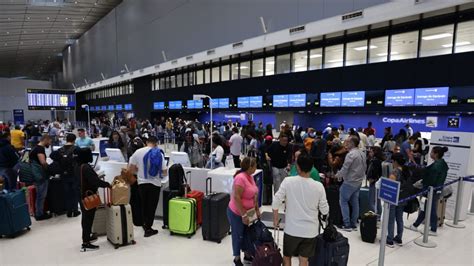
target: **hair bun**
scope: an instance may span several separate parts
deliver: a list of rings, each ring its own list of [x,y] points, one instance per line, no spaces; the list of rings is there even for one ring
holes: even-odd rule
[[[447,152],[448,151],[448,147],[444,146],[442,149],[443,152]]]

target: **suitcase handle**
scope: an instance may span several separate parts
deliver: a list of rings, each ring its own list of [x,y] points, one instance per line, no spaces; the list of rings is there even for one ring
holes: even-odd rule
[[[276,245],[279,246],[280,240],[280,236],[279,231],[281,230],[279,226],[280,222],[281,222],[281,218],[280,217],[278,224],[274,229],[274,231],[273,236],[276,242]]]
[[[211,177],[207,177],[206,180],[206,195],[208,195],[212,193],[212,179]]]
[[[105,188],[104,189],[104,197],[105,203],[103,204],[109,207],[111,206],[111,189],[107,187]]]

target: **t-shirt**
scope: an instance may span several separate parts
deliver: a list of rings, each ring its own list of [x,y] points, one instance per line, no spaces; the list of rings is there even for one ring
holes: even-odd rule
[[[285,221],[285,233],[292,236],[306,238],[313,238],[317,236],[319,232],[319,225],[318,218],[319,212],[325,215],[329,213],[329,207],[327,202],[325,190],[322,184],[310,178],[306,178],[299,176],[292,176],[284,179],[278,191],[274,196],[272,207],[274,210],[283,208],[283,202],[285,201],[286,208]]]
[[[135,151],[135,152],[130,158],[129,163],[134,165],[137,166],[138,170],[137,175],[137,180],[138,184],[152,184],[158,187],[161,187],[161,183],[162,177],[161,179],[158,173],[158,175],[154,177],[149,175],[147,179],[145,179],[145,174],[144,170],[145,166],[143,160],[145,156],[151,148],[149,147],[144,147]],[[165,171],[167,168],[165,159],[162,153],[162,171]]]
[[[267,152],[270,158],[271,158],[271,162],[272,166],[280,169],[285,168],[287,167],[289,162],[290,162],[291,154],[289,145],[288,144],[285,148],[278,142],[273,142],[270,146]]]
[[[233,155],[237,156],[241,154],[241,150],[243,139],[239,134],[233,134],[230,138],[229,142],[230,144],[230,153]]]
[[[222,147],[223,146],[218,145],[214,150],[211,155],[214,156],[215,154],[215,161],[218,162],[223,162],[224,150]]]
[[[243,192],[241,197],[242,205],[245,210],[249,210],[255,207],[255,196],[258,192],[258,188],[255,182],[253,177],[249,176],[247,173],[243,172],[235,176],[233,185],[234,191],[236,186],[243,188]],[[234,197],[232,196],[229,204],[229,208],[236,214],[240,216],[241,214],[239,210],[236,205]]]
[[[409,158],[408,154],[406,150],[411,150],[411,145],[408,140],[407,140],[403,142],[400,148],[400,154],[402,154],[405,160],[408,161],[409,159]]]
[[[310,177],[314,180],[320,182],[322,182],[321,181],[318,170],[313,166],[310,172]],[[297,169],[296,165],[292,165],[291,169],[290,170],[289,176],[298,176]]]
[[[75,145],[81,148],[92,148],[92,147],[94,144],[91,138],[87,137],[83,137],[85,138],[77,138],[75,142]]]
[[[23,131],[14,129],[10,132],[11,138],[11,143],[16,149],[20,149],[24,147],[24,143],[23,139],[25,138],[25,135]]]
[[[38,145],[36,147],[32,149],[32,150],[29,154],[29,159],[32,160],[33,160],[41,164],[38,158],[38,154],[42,154],[46,157],[45,147]]]

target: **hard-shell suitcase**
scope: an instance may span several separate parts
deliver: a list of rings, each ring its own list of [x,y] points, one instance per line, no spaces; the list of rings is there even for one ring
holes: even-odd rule
[[[230,199],[230,195],[227,193],[212,193],[211,178],[206,178],[206,195],[203,200],[202,212],[203,212],[202,232],[203,240],[207,240],[214,241],[220,243],[223,238],[229,234],[230,230],[230,225],[227,216],[227,210]]]
[[[64,186],[63,182],[64,181],[59,178],[51,178],[48,185],[48,190],[46,200],[48,207],[49,210],[52,214],[59,215],[65,214],[66,211],[65,202]]]
[[[446,206],[447,199],[446,199],[442,197],[441,198],[438,202],[437,209],[438,222],[438,226],[443,226],[445,218]]]
[[[28,211],[28,206],[26,202],[25,191],[23,190],[19,190],[4,194],[0,194],[0,237],[5,236],[13,236],[18,233],[25,229],[30,229],[31,224],[31,220]]]
[[[318,235],[316,238],[316,248],[315,255],[309,259],[309,266],[346,266],[348,262],[349,254],[350,247],[349,246],[348,239],[338,232],[335,241],[327,241],[323,238],[323,234]]]
[[[377,215],[373,212],[369,211],[364,214],[361,219],[360,227],[361,237],[363,242],[372,243],[374,243],[376,238],[377,232]]]
[[[31,185],[27,187],[26,194],[26,201],[28,205],[29,215],[31,216],[35,216],[35,212],[36,208],[35,206],[36,200],[36,187],[33,185]]]
[[[196,200],[196,207],[197,205],[196,214],[196,220],[198,225],[201,225],[202,223],[202,206],[204,195],[204,193],[200,191],[194,190],[193,190],[186,194],[187,199],[188,198],[192,198]]]
[[[174,198],[169,201],[169,229],[171,235],[176,234],[185,235],[189,238],[195,234],[197,228],[196,215],[197,208],[196,204],[196,200],[192,198]]]
[[[370,210],[369,199],[369,187],[366,186],[361,188],[359,192],[359,217],[361,220],[363,216]]]
[[[132,218],[131,206],[129,204],[125,205],[112,205],[106,208],[107,214],[107,239],[114,245],[116,249],[122,246],[131,244],[135,244],[134,235],[134,230]]]
[[[329,207],[329,220],[330,218],[332,224],[337,226],[341,226],[343,225],[343,221],[339,200],[339,185],[335,184],[331,184],[325,188],[326,192],[326,195]]]
[[[169,201],[173,198],[177,197],[182,196],[180,191],[178,190],[170,190],[169,188],[165,188],[163,191],[163,198],[162,202],[163,206],[163,224],[162,228],[165,229],[167,229],[169,224],[168,219],[169,221]]]
[[[100,236],[107,235],[107,210],[105,205],[101,205],[103,206],[98,207],[95,213],[94,219],[92,227],[92,233],[97,234],[95,235]]]

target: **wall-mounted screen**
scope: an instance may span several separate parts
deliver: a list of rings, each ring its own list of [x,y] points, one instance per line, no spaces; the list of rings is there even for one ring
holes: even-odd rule
[[[117,104],[119,105],[115,105],[115,109],[116,111],[120,111],[123,110],[123,105],[121,104]]]
[[[95,111],[96,109],[96,107],[94,106],[90,106],[89,109],[91,111]]]
[[[45,90],[29,89],[27,90],[28,108],[31,110],[44,110],[52,108],[56,108],[58,110],[68,110],[75,109],[75,95],[74,91]]]
[[[273,95],[273,107],[288,107],[289,105],[289,96],[287,95]]]
[[[190,109],[202,109],[203,107],[203,100],[188,100],[187,103],[187,108]]]
[[[107,106],[103,105],[105,106],[101,106],[101,111],[107,111]]]
[[[344,107],[364,107],[365,99],[365,91],[352,91],[348,92],[342,92],[341,101],[341,106]]]
[[[163,107],[165,107],[164,102],[154,102],[153,105],[153,109],[156,110],[162,110],[166,109]]]
[[[182,108],[182,101],[170,101],[169,104],[169,109],[172,110],[178,110]]]
[[[400,89],[398,90],[386,90],[385,95],[385,106],[413,106],[414,104],[414,94],[415,90],[413,89]]]
[[[228,109],[229,107],[229,98],[219,98],[218,101],[218,108],[224,109]]]
[[[114,111],[114,105],[108,105],[107,110],[110,111]]]
[[[217,98],[213,98],[210,103],[211,107],[214,108],[219,108],[219,99]]]
[[[248,97],[238,97],[237,104],[239,109],[240,108],[249,108],[250,106],[250,98]]]
[[[419,88],[415,90],[415,105],[418,106],[446,106],[448,103],[449,87],[435,87],[431,88]]]
[[[124,110],[125,110],[129,111],[133,109],[133,108],[132,104],[125,104],[124,106]]]
[[[249,97],[250,107],[251,108],[262,108],[262,96],[251,96],[253,97]]]
[[[289,94],[289,99],[288,104],[289,102],[289,107],[305,107],[306,105],[306,94]]]
[[[320,96],[320,106],[323,107],[340,107],[341,105],[341,92],[331,92],[327,93],[321,93]]]

